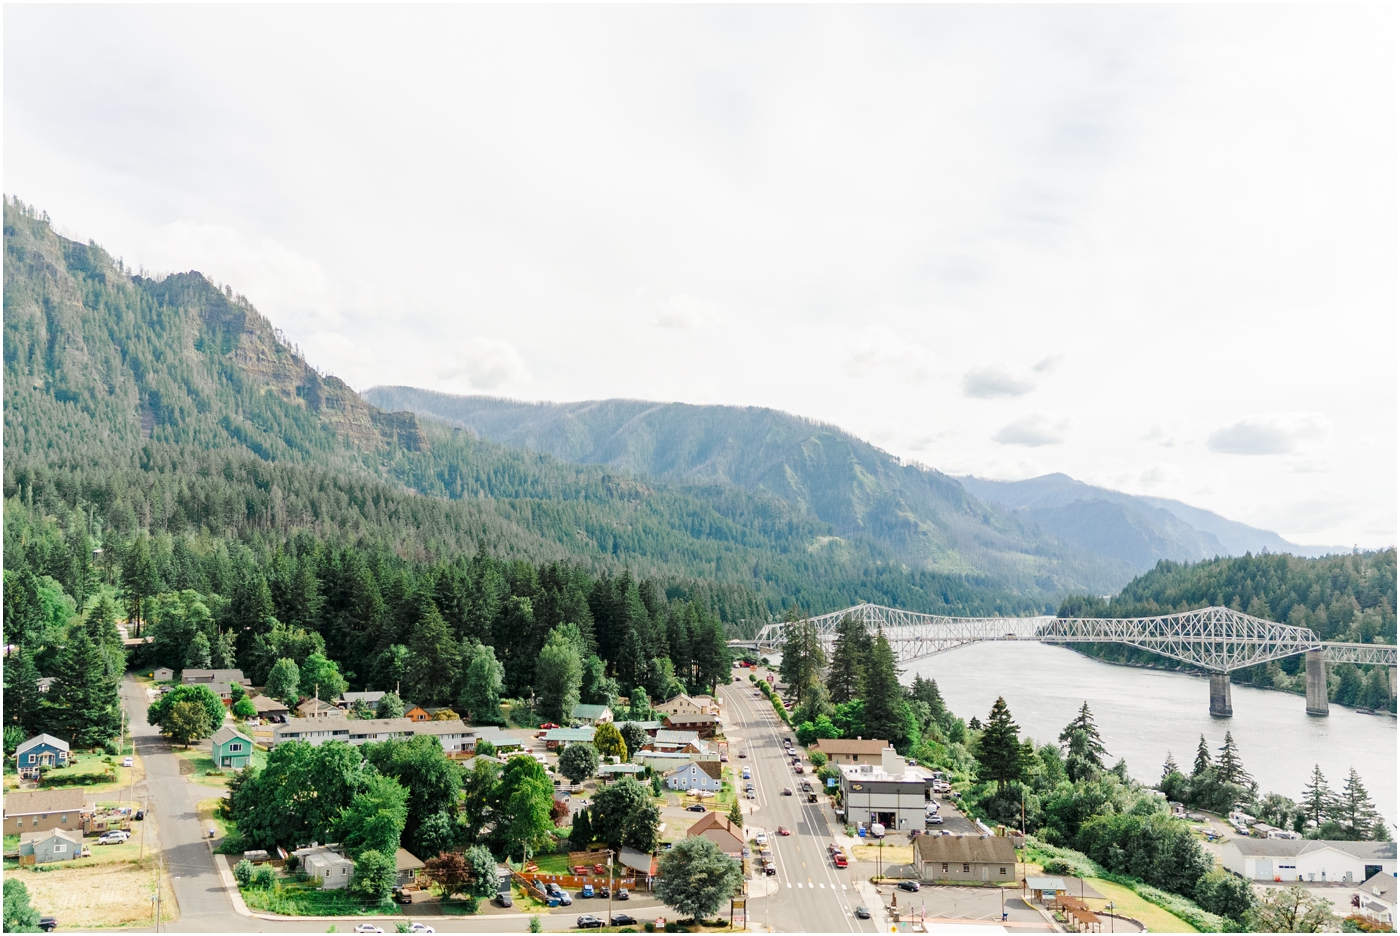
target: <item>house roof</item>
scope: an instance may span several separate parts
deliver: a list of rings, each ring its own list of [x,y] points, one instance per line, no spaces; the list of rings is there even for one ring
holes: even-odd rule
[[[1062,878],[1056,877],[1030,876],[1026,878],[1026,886],[1032,890],[1049,891],[1062,891],[1067,890],[1065,882]]]
[[[707,813],[691,826],[688,832],[688,836],[695,836],[713,829],[717,829],[729,833],[741,842],[743,841],[743,831],[742,827],[734,823],[726,817],[716,812],[711,811]]]
[[[660,721],[627,721],[618,724],[619,731],[626,724],[633,724],[645,731],[652,732],[660,730],[664,727],[664,722]]]
[[[676,744],[699,743],[700,739],[696,731],[662,729],[657,731],[654,742],[661,744]]]
[[[656,859],[651,855],[634,848],[624,846],[620,849],[619,858],[622,865],[645,874],[654,875],[656,871]]]
[[[630,763],[622,763],[620,764],[606,764],[601,766],[598,770],[598,775],[609,774],[635,774],[642,773],[645,769],[642,765]]]
[[[888,741],[876,739],[819,739],[814,747],[829,757],[842,755],[873,756],[879,757],[884,749],[890,747]]]
[[[386,695],[386,691],[347,691],[342,694],[342,698],[347,704],[352,704],[358,701],[363,701],[367,703],[376,703]]]
[[[1233,847],[1246,857],[1288,857],[1299,856],[1329,848],[1363,860],[1369,859],[1394,860],[1397,855],[1396,842],[1384,842],[1324,840],[1235,838],[1226,843],[1228,847]]]
[[[720,780],[722,773],[722,766],[718,761],[691,762],[681,763],[676,767],[666,772],[665,776],[670,776],[678,774],[692,767],[697,769],[713,779]]]
[[[664,706],[669,706],[675,704],[683,704],[695,706],[696,701],[687,694],[681,693],[661,704]]]
[[[953,835],[949,836],[922,835],[915,838],[915,846],[922,861],[979,863],[998,862],[1015,863],[1015,849],[1009,838],[994,836]]]
[[[321,699],[317,699],[313,697],[304,700],[296,706],[296,711],[300,712],[311,713],[322,711],[336,711],[337,707],[325,700]]]
[[[596,730],[591,727],[582,727],[578,728],[562,728],[550,729],[545,735],[545,741],[592,742]]]
[[[250,681],[245,678],[241,669],[186,669],[181,672],[181,682],[195,681],[220,683],[227,682],[236,682],[246,685],[251,685]]]
[[[35,831],[21,833],[21,844],[36,843],[41,842],[53,837],[60,837],[73,844],[79,844],[81,840],[81,834],[66,830],[55,828],[47,830]]]
[[[31,748],[41,745],[47,745],[62,751],[70,751],[69,743],[46,733],[41,733],[21,743],[16,749],[15,754],[20,755]]]
[[[601,718],[606,713],[611,711],[610,707],[606,705],[582,704],[577,704],[573,710],[572,717],[578,719],[586,719],[595,720]]]
[[[211,737],[211,746],[217,746],[235,739],[240,739],[252,745],[254,741],[228,725],[222,725]]]
[[[284,714],[289,711],[288,707],[283,703],[270,697],[263,695],[258,695],[250,698],[250,700],[259,713],[264,714],[280,713]]]
[[[425,867],[425,863],[403,848],[399,846],[395,855],[396,871],[401,872],[415,870]]]
[[[339,714],[326,717],[303,720],[294,720],[286,724],[278,725],[274,730],[275,736],[312,731],[342,730],[356,735],[387,734],[424,735],[467,734],[469,730],[461,720],[426,721],[417,722],[407,718],[379,719],[352,719]]]
[[[4,798],[3,808],[5,816],[56,813],[87,810],[87,798],[83,790],[77,789],[54,789],[46,790],[8,793]]]
[[[1396,899],[1396,875],[1379,871],[1360,886],[1363,891],[1382,900],[1393,904]]]
[[[664,724],[703,724],[716,723],[720,720],[718,715],[711,713],[679,713],[675,714],[667,714],[664,719]]]

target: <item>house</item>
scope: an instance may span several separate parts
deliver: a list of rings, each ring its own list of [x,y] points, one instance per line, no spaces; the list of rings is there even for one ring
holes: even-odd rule
[[[459,720],[415,722],[406,718],[386,719],[350,719],[341,714],[331,716],[308,719],[295,719],[274,728],[271,746],[288,741],[305,741],[317,746],[328,741],[340,741],[356,746],[368,743],[426,735],[436,736],[448,755],[469,756],[475,741],[473,730]]]
[[[882,764],[882,752],[891,745],[886,741],[875,739],[868,740],[858,739],[825,739],[820,739],[809,750],[821,751],[833,766],[839,766],[847,764],[868,764],[877,765]]]
[[[36,680],[36,687],[39,692],[44,694],[48,693],[51,687],[56,681],[56,677],[42,677]]]
[[[285,720],[290,714],[290,709],[283,703],[266,695],[256,695],[249,698],[257,713],[257,717],[276,720]]]
[[[709,747],[705,742],[701,740],[697,732],[666,729],[660,729],[654,736],[649,748],[656,751],[694,753],[708,753]]]
[[[461,768],[469,774],[474,771],[478,762],[488,762],[501,768],[505,763],[504,759],[488,755],[474,755],[461,761]]]
[[[547,731],[544,736],[545,743],[548,750],[554,750],[572,743],[592,743],[595,732],[593,727],[582,727],[580,728],[558,728]]]
[[[241,769],[250,765],[254,741],[229,726],[223,725],[211,736],[211,756],[216,767],[223,769]]]
[[[946,881],[1015,882],[1017,875],[1015,850],[1010,840],[1004,837],[985,835],[922,835],[914,838],[914,864],[918,877],[925,881]]]
[[[1234,838],[1225,842],[1220,859],[1226,870],[1250,880],[1287,882],[1298,881],[1341,883],[1364,882],[1379,873],[1394,875],[1397,869],[1397,850],[1394,842]]]
[[[664,775],[667,788],[674,790],[700,790],[717,792],[722,788],[721,765],[717,762],[709,762],[699,763],[692,762],[675,767]]]
[[[713,699],[707,696],[693,697],[686,694],[680,694],[655,707],[664,715],[718,715],[718,708]]]
[[[245,678],[240,669],[184,669],[180,675],[181,683],[187,685],[205,685],[225,699],[231,699],[231,685],[236,683],[246,688],[252,688],[251,680]]]
[[[744,844],[743,826],[734,823],[726,817],[714,812],[708,812],[687,831],[687,837],[701,836],[713,842],[722,852],[731,857],[737,858],[741,857]]]
[[[432,718],[431,713],[421,707],[415,705],[406,711],[404,717],[412,721],[419,722],[428,721]]]
[[[32,779],[39,775],[41,767],[67,767],[70,761],[70,747],[67,742],[48,734],[41,733],[27,740],[18,746],[15,753],[20,778]]]
[[[354,692],[346,691],[337,702],[338,707],[345,710],[352,708],[356,702],[362,702],[374,708],[387,692],[381,691],[362,691]]]
[[[328,846],[320,846],[305,849],[298,849],[295,853],[300,859],[302,868],[309,876],[320,880],[322,889],[338,889],[346,887],[354,877],[354,861]]]
[[[574,709],[570,719],[576,722],[580,722],[586,725],[595,725],[614,722],[614,712],[606,705],[577,704]]]
[[[20,856],[22,865],[26,856],[33,856],[33,862],[37,864],[68,860],[78,857],[82,847],[82,830],[69,831],[55,828],[46,831],[26,832],[20,835]]]
[[[669,729],[694,731],[702,738],[709,738],[714,736],[717,732],[720,720],[718,715],[706,713],[694,714],[683,713],[674,715],[666,715],[663,719],[664,726]]]
[[[840,764],[842,798],[848,823],[882,823],[889,831],[908,831],[925,827],[927,779],[924,773],[908,766],[891,746],[883,750],[882,764],[879,768],[868,764]]]
[[[4,797],[4,834],[9,835],[54,829],[81,830],[85,818],[91,811],[84,791],[75,789],[53,789],[28,792],[11,792]]]
[[[602,764],[597,771],[597,776],[605,782],[614,781],[626,776],[638,777],[645,772],[645,767],[639,764],[631,763],[623,763],[619,764]]]
[[[296,713],[298,718],[322,718],[342,715],[342,710],[327,701],[313,697],[304,700],[296,706]]]
[[[1396,882],[1395,875],[1381,872],[1366,880],[1352,898],[1352,904],[1361,915],[1386,926],[1391,930],[1395,930]]]
[[[154,669],[152,676],[153,680],[157,682],[170,682],[174,680],[175,676],[173,669],[166,667],[159,667]]]
[[[413,883],[418,871],[425,867],[425,863],[400,846],[395,853],[396,875],[396,885],[403,886]]]

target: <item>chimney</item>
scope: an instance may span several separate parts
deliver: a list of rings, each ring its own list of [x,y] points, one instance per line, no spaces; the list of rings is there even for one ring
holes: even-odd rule
[[[893,747],[885,747],[881,753],[881,765],[884,772],[891,776],[902,776],[905,772],[905,763]]]

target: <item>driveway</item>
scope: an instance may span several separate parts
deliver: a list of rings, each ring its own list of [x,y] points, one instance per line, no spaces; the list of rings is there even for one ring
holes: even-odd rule
[[[135,789],[139,799],[148,794],[150,806],[158,821],[161,854],[179,905],[179,920],[168,927],[173,930],[215,932],[238,928],[234,922],[245,920],[236,915],[218,874],[209,845],[203,839],[197,812],[197,802],[218,794],[214,790],[187,782],[180,776],[178,759],[156,728],[146,723],[147,697],[143,686],[129,674],[122,686],[122,696],[129,715],[134,743],[145,764],[146,780]]]

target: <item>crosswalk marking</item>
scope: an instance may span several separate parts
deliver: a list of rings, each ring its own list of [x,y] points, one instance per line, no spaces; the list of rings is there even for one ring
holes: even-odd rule
[[[847,890],[847,885],[843,884],[841,887],[843,891]]]
[[[797,886],[799,889],[803,887],[803,884],[800,882],[798,882],[796,886]]]
[[[824,883],[819,883],[819,888],[820,886],[823,890],[825,887]]]
[[[786,884],[788,888],[791,888],[793,885],[791,881],[787,881]]]

